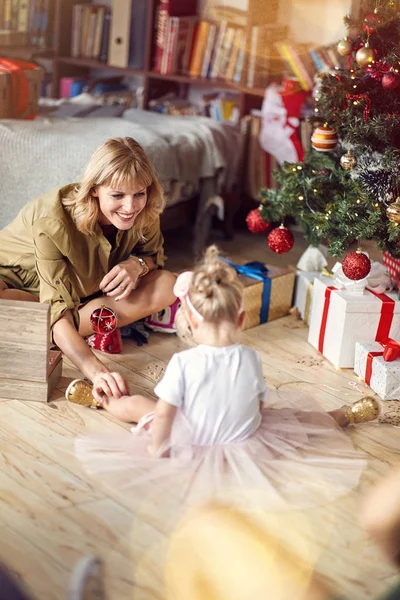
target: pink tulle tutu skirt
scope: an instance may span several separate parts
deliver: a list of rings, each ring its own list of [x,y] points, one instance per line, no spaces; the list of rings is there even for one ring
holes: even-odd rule
[[[89,474],[126,498],[133,510],[143,513],[157,511],[172,516],[178,510],[207,500],[214,499],[247,509],[286,510],[311,507],[325,504],[345,495],[358,484],[360,476],[366,465],[365,457],[355,450],[346,432],[342,430],[331,416],[320,409],[314,400],[287,392],[279,392],[274,400],[262,410],[262,421],[256,432],[246,440],[225,445],[197,446],[192,444],[190,428],[183,415],[179,413],[174,423],[167,450],[168,457],[156,457],[149,454],[147,449],[151,440],[151,426],[124,433],[83,437],[76,440],[76,453]]]

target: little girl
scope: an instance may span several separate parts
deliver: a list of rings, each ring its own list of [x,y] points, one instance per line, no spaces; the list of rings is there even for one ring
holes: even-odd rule
[[[135,506],[155,497],[158,512],[173,495],[179,505],[190,504],[212,497],[247,506],[262,504],[272,510],[323,504],[345,494],[357,484],[365,462],[340,427],[350,423],[373,420],[378,416],[379,406],[372,397],[328,413],[323,412],[313,400],[288,393],[269,391],[263,377],[261,362],[257,352],[236,342],[244,318],[242,286],[234,270],[218,257],[218,250],[213,246],[207,250],[204,261],[194,271],[180,274],[173,292],[180,298],[197,346],[173,355],[162,380],[155,387],[158,402],[139,395],[105,399],[103,406],[122,420],[140,422],[132,431],[109,437],[88,437],[77,440],[77,454],[92,474],[100,475],[107,483],[130,497]],[[89,385],[82,381],[71,384],[67,397],[73,401],[92,403]]]

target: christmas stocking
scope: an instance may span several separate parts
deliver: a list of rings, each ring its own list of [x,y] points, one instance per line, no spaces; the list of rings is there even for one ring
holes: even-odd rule
[[[282,86],[276,84],[272,84],[266,89],[262,107],[262,125],[259,137],[259,141],[261,146],[265,151],[274,156],[278,163],[303,161],[304,157],[304,152],[298,136],[299,119],[302,106],[307,95],[307,93],[301,90],[294,90],[284,82]]]

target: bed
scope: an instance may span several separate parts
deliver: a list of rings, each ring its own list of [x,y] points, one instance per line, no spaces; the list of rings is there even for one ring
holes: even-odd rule
[[[158,173],[166,194],[167,207],[163,216],[162,225],[164,229],[185,225],[195,228],[193,250],[196,254],[202,250],[207,241],[210,226],[210,215],[216,213],[228,223],[231,206],[226,207],[226,198],[230,197],[237,184],[241,152],[241,135],[239,129],[229,124],[221,124],[205,117],[182,117],[168,116],[136,109],[127,109],[120,118],[82,118],[60,119],[42,116],[33,121],[0,120],[0,143],[2,158],[0,163],[1,195],[0,228],[12,220],[25,203],[51,189],[80,179],[85,165],[96,148],[105,140],[111,137],[132,136],[144,147]]]

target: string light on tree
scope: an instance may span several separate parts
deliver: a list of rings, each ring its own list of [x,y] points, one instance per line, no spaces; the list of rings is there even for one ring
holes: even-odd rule
[[[282,225],[281,226],[272,230],[269,234],[267,240],[268,245],[270,249],[274,252],[278,254],[283,254],[289,252],[292,248],[294,244],[294,237],[290,230]]]

